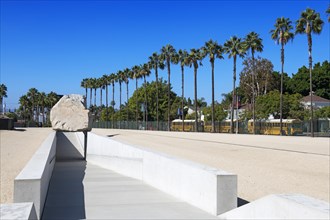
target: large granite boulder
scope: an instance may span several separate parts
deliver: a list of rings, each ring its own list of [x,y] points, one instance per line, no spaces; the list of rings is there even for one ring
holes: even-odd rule
[[[92,123],[92,117],[89,110],[85,109],[83,95],[70,94],[72,95],[66,95],[61,98],[51,110],[50,115],[50,119],[52,126],[53,130],[66,131],[90,131]]]

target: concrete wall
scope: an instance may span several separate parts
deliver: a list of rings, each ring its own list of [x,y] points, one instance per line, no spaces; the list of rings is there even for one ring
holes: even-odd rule
[[[141,148],[132,146],[115,141],[109,138],[96,135],[92,133],[88,133],[88,140],[87,161],[95,164],[115,171],[124,175],[139,179],[144,181],[150,185],[189,203],[214,215],[218,215],[237,207],[237,176],[233,174],[210,167],[204,166],[188,161],[175,158],[167,155]],[[83,145],[83,133],[76,133],[82,147]]]
[[[45,140],[40,147],[32,157],[28,163],[14,180],[14,203],[29,202],[33,202],[36,210],[37,217],[40,218],[42,213],[48,189],[49,183],[51,177],[55,162],[56,150],[56,132],[52,132]]]
[[[34,206],[32,202],[28,202],[30,203],[21,203],[5,204],[1,204],[0,207],[0,219],[3,220],[36,220],[37,218],[36,212]]]
[[[245,205],[238,208],[230,211],[218,216],[221,219],[226,219],[230,220],[237,219],[330,219],[330,213],[329,211],[330,207],[329,203],[310,197],[304,195],[298,194],[279,194],[277,195],[271,195],[267,196]]]

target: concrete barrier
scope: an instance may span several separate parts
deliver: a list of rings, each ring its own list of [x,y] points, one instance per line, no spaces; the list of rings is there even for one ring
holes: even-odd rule
[[[230,220],[235,219],[301,219],[330,219],[330,214],[329,210],[330,208],[330,204],[326,202],[310,197],[300,194],[277,194],[275,195],[270,195],[259,199],[255,201],[230,211],[218,216],[221,219],[226,219]]]
[[[34,206],[32,202],[28,202],[30,203],[21,203],[5,204],[1,204],[0,207],[0,219],[5,220],[16,220],[20,219],[29,220],[36,220],[37,218],[36,212]]]
[[[106,137],[100,136],[93,133],[88,133],[87,154],[87,161],[95,164],[115,171],[124,175],[139,179],[144,181],[148,184],[195,206],[214,215],[218,215],[237,207],[237,175],[229,173],[210,167],[201,165],[188,161],[172,157],[162,153],[154,152],[150,150],[132,146],[115,141]],[[76,133],[82,147],[84,138],[82,133]]]
[[[28,163],[14,180],[14,203],[33,202],[36,212],[37,218],[40,219],[42,214],[43,209],[47,193],[50,179],[51,177],[55,162],[56,150],[56,132],[52,132],[44,141],[40,147],[32,157]]]

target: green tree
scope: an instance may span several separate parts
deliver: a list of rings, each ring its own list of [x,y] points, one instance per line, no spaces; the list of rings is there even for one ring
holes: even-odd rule
[[[115,104],[114,98],[115,94],[115,83],[117,80],[117,75],[113,73],[111,74],[110,74],[109,78],[110,82],[112,85],[112,101],[111,103],[112,109],[116,109],[114,108]],[[114,110],[112,113],[112,128],[114,128]]]
[[[188,63],[190,67],[194,66],[194,91],[195,109],[195,131],[198,132],[198,121],[197,102],[197,72],[199,65],[202,65],[202,60],[205,56],[202,51],[203,50],[197,49],[191,49],[191,50],[187,58],[187,63]]]
[[[138,89],[138,79],[142,78],[141,77],[140,70],[140,66],[135,65],[132,69],[133,73],[133,78],[135,78],[136,82],[136,87],[135,91],[139,90]],[[135,108],[136,107],[135,111],[136,125],[137,126],[136,129],[138,129],[138,118],[139,110],[138,99],[136,99],[136,104]]]
[[[284,47],[290,39],[292,41],[294,37],[294,35],[292,31],[293,28],[291,24],[292,22],[287,18],[282,17],[277,19],[273,30],[270,31],[271,35],[271,38],[277,42],[279,44],[281,44],[281,75],[280,102],[280,133],[282,136],[282,130],[283,126],[282,121],[283,115],[282,117],[283,105],[283,82],[284,62]]]
[[[155,70],[156,84],[156,96],[157,114],[157,130],[159,130],[159,114],[158,110],[159,106],[159,101],[158,82],[158,68],[160,69],[164,69],[164,64],[161,60],[159,55],[156,52],[152,54],[153,55],[149,57],[150,68]]]
[[[236,89],[235,90],[236,76],[236,66],[237,56],[243,58],[245,54],[245,51],[243,43],[239,37],[233,36],[229,40],[228,39],[224,45],[225,52],[228,53],[229,58],[233,57],[233,86],[232,97],[235,97],[235,93]],[[231,133],[234,133],[234,128],[233,123],[235,99],[232,99],[231,112],[231,126],[230,124],[231,129]]]
[[[220,45],[215,41],[211,40],[207,41],[202,49],[205,53],[205,55],[208,55],[211,66],[211,70],[212,88],[212,104],[211,102],[212,107],[212,111],[211,115],[212,119],[212,128],[211,132],[215,132],[215,114],[214,95],[214,63],[216,58],[223,59],[224,59],[222,55],[224,51],[223,50],[222,46]]]
[[[167,109],[168,115],[167,117],[168,121],[168,131],[170,131],[170,117],[169,113],[171,112],[171,108],[170,103],[171,105],[170,94],[170,65],[171,63],[175,63],[176,51],[173,46],[169,44],[161,48],[161,53],[160,57],[162,62],[165,62],[167,68],[168,74],[168,111]]]
[[[255,75],[254,71],[255,65],[255,60],[254,56],[255,52],[261,52],[263,51],[263,47],[262,40],[257,33],[253,32],[250,32],[246,37],[244,40],[244,44],[245,50],[251,50],[252,64],[252,70],[251,74],[252,82],[252,105],[253,117],[252,115],[253,121],[253,134],[255,134],[255,90]]]
[[[148,128],[148,98],[147,100],[148,94],[147,90],[146,85],[147,87],[146,77],[150,75],[151,72],[149,68],[149,64],[147,63],[142,65],[141,66],[140,71],[140,75],[143,77],[144,81],[144,85],[145,95],[143,108],[145,109],[145,126],[147,130]],[[157,83],[156,84],[157,86]]]
[[[6,97],[7,97],[7,88],[5,84],[0,84],[0,101],[1,107],[0,109],[4,108],[3,107],[3,98]],[[4,111],[3,109],[2,111]]]

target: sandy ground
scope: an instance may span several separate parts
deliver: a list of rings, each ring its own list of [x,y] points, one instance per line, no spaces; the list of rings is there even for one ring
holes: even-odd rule
[[[92,129],[92,132],[126,143],[150,149],[211,166],[220,169],[234,173],[238,175],[238,195],[241,199],[252,201],[264,196],[271,194],[286,193],[300,193],[329,202],[330,190],[330,158],[329,154],[330,146],[330,138],[322,138],[273,136],[222,134],[201,133],[163,132],[138,131],[130,130]]]
[[[0,203],[13,203],[13,193],[14,179],[24,167],[41,144],[46,137],[53,131],[49,128],[26,128],[21,130],[0,130]]]

